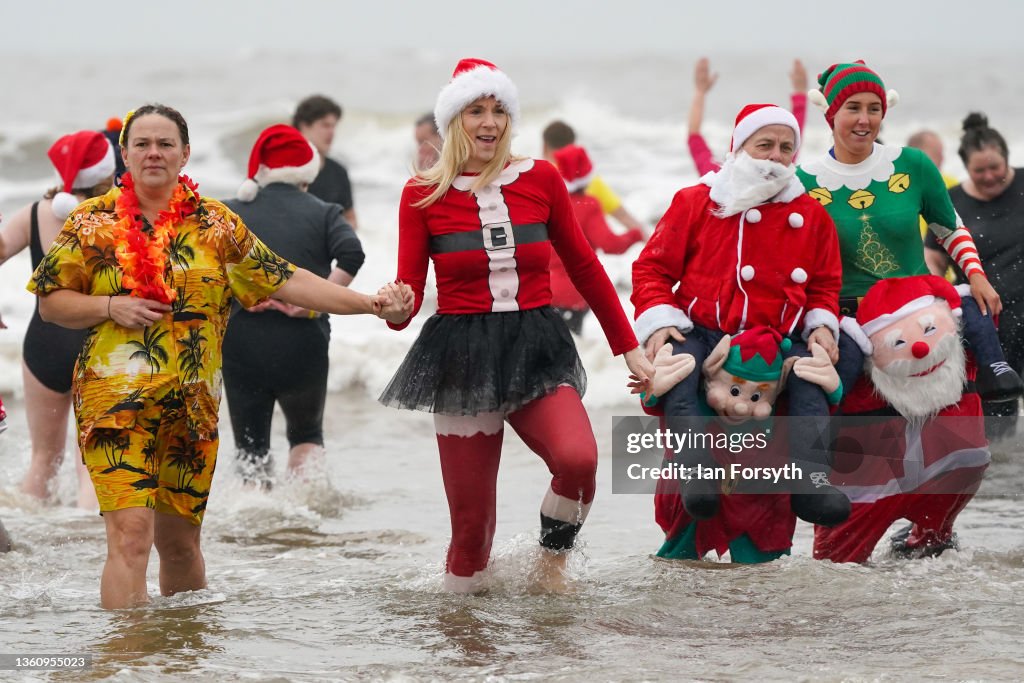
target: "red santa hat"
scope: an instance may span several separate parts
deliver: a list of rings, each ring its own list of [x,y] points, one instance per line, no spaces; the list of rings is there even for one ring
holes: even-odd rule
[[[574,193],[585,189],[593,178],[593,166],[584,148],[573,144],[560,148],[553,153],[556,166],[563,178],[570,193]]]
[[[95,131],[80,131],[59,138],[48,150],[48,155],[60,178],[62,191],[56,194],[50,203],[56,218],[63,220],[79,205],[80,201],[72,192],[76,189],[85,189],[93,187],[114,174],[116,166],[113,147],[102,133]]]
[[[450,121],[456,116],[469,104],[482,97],[493,96],[503,104],[509,115],[511,125],[514,130],[519,120],[520,110],[517,88],[510,78],[493,64],[481,59],[467,58],[459,61],[455,68],[450,81],[439,93],[434,110],[434,116],[439,135],[444,139]]]
[[[961,297],[955,288],[943,278],[933,275],[919,275],[910,277],[890,278],[879,281],[870,288],[858,307],[857,321],[864,333],[869,337],[879,330],[941,300],[945,300],[955,317],[959,317],[962,312],[960,307]]]
[[[735,152],[759,129],[768,125],[782,125],[790,127],[794,133],[795,149],[799,149],[801,137],[799,125],[792,113],[787,110],[772,104],[747,104],[739,113],[736,119],[730,148],[730,152]]]
[[[312,183],[321,170],[320,157],[314,146],[295,128],[282,124],[276,124],[266,129],[261,133],[253,147],[249,160],[247,178],[240,187],[236,195],[241,201],[250,202],[257,196],[260,186],[275,182],[282,182],[297,185],[301,183]]]

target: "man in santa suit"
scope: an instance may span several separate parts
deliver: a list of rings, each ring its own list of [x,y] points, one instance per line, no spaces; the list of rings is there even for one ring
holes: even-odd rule
[[[838,302],[841,280],[839,245],[834,225],[826,211],[803,191],[792,162],[800,143],[799,127],[791,112],[773,105],[754,104],[743,107],[736,120],[730,151],[721,169],[703,176],[697,185],[679,191],[633,268],[633,295],[636,334],[651,359],[670,340],[675,354],[689,353],[700,366],[724,334],[734,335],[757,325],[771,327],[793,342],[787,356],[808,357],[808,344],[818,342],[834,364],[837,358]],[[827,399],[820,387],[795,377],[788,386],[790,415],[802,418],[793,422],[791,460],[804,475],[792,491],[791,506],[798,517],[815,524],[835,525],[849,515],[849,500],[828,482]],[[692,429],[687,423],[699,414],[697,401],[699,373],[693,373],[665,395],[661,405],[676,430]],[[683,482],[683,504],[692,517],[705,520],[716,515],[721,483],[693,478]],[[695,448],[682,454],[682,466],[713,465],[707,452]]]
[[[849,520],[835,527],[815,529],[814,557],[839,562],[865,562],[879,540],[896,520],[907,519],[913,524],[899,541],[900,554],[911,556],[934,555],[953,545],[953,522],[977,490],[990,460],[979,394],[963,389],[974,368],[968,368],[959,330],[961,296],[942,277],[923,275],[881,280],[870,288],[858,307],[856,328],[843,319],[843,331],[850,331],[865,352],[870,382],[863,377],[843,402],[831,478],[853,502]]]

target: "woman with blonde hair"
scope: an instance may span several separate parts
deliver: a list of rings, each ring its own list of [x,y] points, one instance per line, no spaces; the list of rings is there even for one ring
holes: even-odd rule
[[[566,324],[552,308],[548,267],[554,250],[601,323],[614,355],[624,354],[627,366],[643,383],[654,371],[639,347],[613,287],[577,223],[566,187],[557,170],[550,163],[511,155],[511,136],[519,118],[518,95],[513,82],[490,62],[464,58],[438,97],[434,116],[443,140],[439,162],[406,183],[400,206],[398,277],[415,291],[414,315],[421,305],[429,260],[434,263],[438,294],[438,313],[429,319],[380,400],[390,406],[434,412],[442,473],[451,515],[452,539],[447,553],[445,588],[463,593],[481,589],[495,529],[495,492],[505,420],[549,468],[553,478],[540,506],[541,583],[556,590],[564,578],[561,570],[594,498],[597,449],[589,419],[580,398],[585,388],[585,374]],[[398,324],[388,323],[396,330],[407,326],[412,316]]]

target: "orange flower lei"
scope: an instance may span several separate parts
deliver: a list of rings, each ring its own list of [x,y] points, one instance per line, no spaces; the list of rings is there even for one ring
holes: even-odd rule
[[[159,212],[156,222],[151,227],[143,219],[131,174],[126,172],[121,178],[122,191],[115,203],[115,213],[119,220],[113,229],[116,246],[116,258],[123,272],[122,287],[129,290],[131,296],[156,300],[169,304],[176,298],[177,292],[169,286],[164,278],[168,256],[167,247],[177,234],[176,224],[195,212],[198,206],[197,184],[185,175],[179,176],[179,182],[172,196],[168,210]]]

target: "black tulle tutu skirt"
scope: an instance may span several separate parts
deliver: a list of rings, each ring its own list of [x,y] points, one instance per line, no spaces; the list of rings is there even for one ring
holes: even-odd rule
[[[586,376],[567,325],[550,306],[523,311],[493,313],[434,315],[426,323],[397,372],[378,400],[388,406],[451,415],[473,415],[483,412],[511,412],[531,401],[552,392],[560,385],[573,386],[582,397],[586,386]]]

